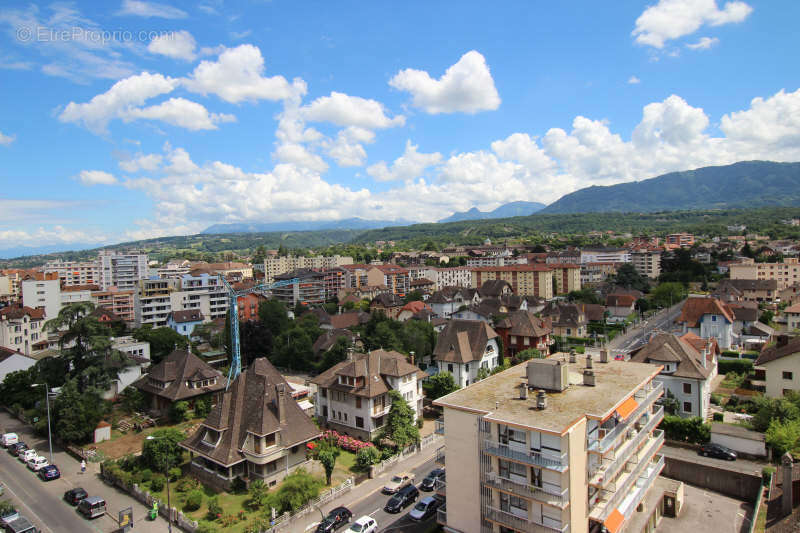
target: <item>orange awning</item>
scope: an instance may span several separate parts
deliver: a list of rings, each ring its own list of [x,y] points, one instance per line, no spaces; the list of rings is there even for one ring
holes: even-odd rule
[[[631,397],[626,400],[617,408],[617,412],[622,420],[626,419],[639,405],[637,401],[632,397]]]
[[[609,533],[616,533],[620,530],[625,518],[619,510],[615,508],[604,522],[604,526],[608,529]]]

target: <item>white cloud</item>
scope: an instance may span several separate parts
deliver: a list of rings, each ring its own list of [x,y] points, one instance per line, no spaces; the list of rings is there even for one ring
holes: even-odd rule
[[[195,51],[196,47],[196,42],[193,36],[187,30],[181,30],[157,36],[148,44],[147,50],[152,53],[162,55],[176,59],[181,59],[187,61],[193,61],[196,57]]]
[[[265,65],[260,49],[252,45],[247,44],[224,50],[215,61],[204,60],[195,68],[190,77],[182,80],[183,84],[188,90],[205,95],[215,94],[227,102],[236,103],[247,101],[255,102],[262,99],[273,100],[282,100],[290,98],[297,94],[305,94],[306,86],[302,79],[295,79],[291,84],[282,76],[264,77]]]
[[[335,141],[329,141],[325,143],[328,155],[334,159],[340,167],[350,167],[363,166],[367,156],[366,151],[363,144],[368,144],[374,142],[375,136],[373,131],[355,126],[351,126],[339,131]]]
[[[428,72],[409,68],[398,72],[389,82],[391,86],[399,90],[410,92],[412,96],[412,105],[432,114],[461,112],[474,113],[481,111],[497,109],[501,102],[488,66],[483,55],[473,50],[463,55],[456,64],[449,67],[440,79],[433,79]]]
[[[725,2],[721,9],[717,7],[717,0],[660,0],[657,4],[649,7],[637,18],[635,28],[631,34],[636,37],[636,43],[662,49],[667,41],[676,39],[693,33],[704,25],[718,26],[730,23],[738,23],[744,21],[752,11],[752,7],[744,2],[736,0]]]
[[[119,161],[118,165],[124,172],[134,173],[141,170],[150,171],[156,170],[160,165],[163,159],[162,155],[156,154],[137,154],[136,156],[126,160]]]
[[[768,98],[757,97],[752,100],[749,109],[730,113],[723,116],[720,122],[720,128],[732,146],[732,150],[743,159],[767,159],[785,161],[800,161],[800,88],[792,93],[787,93],[783,90]]]
[[[9,145],[15,140],[16,136],[14,135],[7,135],[1,132],[0,130],[0,145]]]
[[[185,128],[192,131],[217,129],[217,124],[223,122],[233,122],[237,119],[232,115],[226,114],[209,113],[205,107],[195,102],[181,98],[172,98],[160,104],[143,108],[135,108],[125,111],[121,118],[126,121],[142,119],[160,120],[169,124]]]
[[[154,2],[150,2],[142,0],[123,0],[119,15],[126,15],[139,16],[149,18],[153,17],[158,18],[175,19],[179,19],[187,17],[187,13],[180,9],[164,4]]]
[[[638,84],[642,81],[639,78],[634,75],[630,77],[627,82],[629,84]]]
[[[553,171],[556,167],[556,162],[547,155],[543,149],[539,147],[535,138],[531,138],[528,134],[519,133],[515,133],[503,140],[494,141],[491,145],[492,151],[502,160],[514,161],[521,164],[529,171],[535,174],[549,172]]]
[[[118,180],[111,174],[107,172],[98,170],[84,170],[80,172],[79,177],[80,181],[85,185],[113,185],[118,183]]]
[[[276,149],[273,155],[277,161],[284,163],[288,163],[317,172],[322,173],[328,170],[328,164],[318,155],[311,152],[303,144],[287,142],[279,145]]]
[[[719,43],[719,39],[715,37],[713,38],[703,37],[695,43],[687,43],[686,46],[687,48],[695,50],[700,49],[709,49]]]
[[[442,161],[442,156],[439,152],[429,153],[419,153],[417,145],[412,145],[410,140],[407,140],[404,154],[395,160],[390,168],[383,160],[367,168],[367,173],[377,181],[413,180],[421,176],[427,168],[438,164]]]
[[[333,91],[329,96],[317,98],[307,106],[300,108],[300,116],[310,122],[329,122],[343,127],[354,126],[365,129],[381,129],[405,125],[405,117],[401,115],[390,118],[386,115],[384,105],[377,101],[349,95]]]
[[[121,118],[132,109],[142,104],[150,98],[171,92],[178,85],[178,80],[161,75],[144,72],[138,75],[126,78],[117,82],[106,92],[95,96],[87,103],[80,103],[70,102],[58,116],[60,122],[70,122],[83,125],[95,133],[99,134],[107,132],[107,123],[114,118]]]
[[[70,244],[74,243],[89,244],[106,242],[108,238],[104,235],[86,232],[72,227],[68,228],[61,225],[56,225],[48,228],[40,227],[34,230],[0,230],[0,249],[12,247],[38,247],[59,244]]]

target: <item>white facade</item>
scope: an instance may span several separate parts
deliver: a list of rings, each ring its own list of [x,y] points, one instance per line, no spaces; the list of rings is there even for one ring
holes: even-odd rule
[[[452,286],[465,287],[467,288],[471,286],[472,277],[471,270],[467,267],[453,267],[449,268],[439,268],[435,269],[435,279],[431,279],[435,284],[435,290],[440,290],[444,287]]]
[[[210,275],[205,273],[198,276],[185,275],[180,278],[180,290],[170,293],[171,312],[195,309],[199,309],[207,322],[217,318],[224,318],[228,308],[228,294],[220,279],[219,275]]]
[[[0,360],[0,383],[2,383],[7,375],[13,372],[30,369],[36,362],[35,359],[16,353],[14,353]]]
[[[499,348],[496,339],[491,339],[487,343],[480,360],[467,363],[461,363],[437,361],[439,372],[446,371],[452,374],[456,384],[463,388],[475,382],[478,372],[481,367],[485,368],[490,371],[499,365]]]
[[[598,249],[594,250],[590,249],[581,250],[580,260],[581,264],[586,263],[606,262],[619,263],[626,263],[631,262],[631,254],[629,250],[625,249]]]
[[[266,258],[264,263],[265,283],[274,283],[274,277],[300,268],[317,269],[325,269],[339,267],[353,263],[353,257],[333,255],[335,256],[316,256],[312,257],[296,256],[270,257]]]
[[[660,363],[665,365],[665,370],[660,374],[654,378],[654,381],[662,383],[665,389],[665,396],[673,396],[678,402],[677,409],[675,414],[685,418],[696,417],[700,417],[704,419],[708,416],[708,410],[710,405],[711,385],[711,377],[707,380],[703,380],[671,376],[666,374],[667,363]]]
[[[55,260],[46,263],[44,267],[44,273],[58,273],[59,278],[62,282],[63,286],[72,286],[96,284],[100,284],[100,263],[98,260],[83,262]]]
[[[92,302],[92,291],[88,289],[83,289],[79,290],[61,290],[61,305],[62,307],[69,304],[83,302]]]
[[[733,330],[733,325],[724,315],[710,314],[704,314],[700,320],[700,327],[688,328],[684,322],[684,333],[693,333],[704,339],[715,338],[721,349],[726,350],[730,348],[732,344]]]
[[[33,344],[47,337],[43,331],[44,319],[32,319],[27,314],[19,318],[15,319],[7,318],[0,318],[0,346],[17,351],[25,355],[29,355],[34,351]]]
[[[149,362],[151,358],[150,355],[150,346],[149,342],[143,341],[138,341],[130,336],[113,338],[112,348],[124,353],[131,358],[139,362]]]
[[[43,280],[28,279],[22,281],[22,293],[23,305],[32,308],[43,308],[45,311],[45,318],[50,319],[56,317],[61,308],[61,292],[59,279]]]
[[[467,259],[467,268],[484,267],[494,267],[518,264],[528,264],[527,258],[523,257],[515,258],[502,256],[471,257]]]
[[[148,279],[140,281],[136,304],[136,325],[142,325],[149,324],[155,327],[165,327],[167,324],[167,319],[172,310],[171,298],[170,294],[178,289],[180,280],[172,278],[170,279]]]
[[[132,252],[127,253],[110,251],[101,251],[98,257],[100,268],[100,285],[102,290],[107,290],[110,286],[115,286],[121,290],[129,290],[136,289],[139,281],[148,277],[148,255],[140,253]]]

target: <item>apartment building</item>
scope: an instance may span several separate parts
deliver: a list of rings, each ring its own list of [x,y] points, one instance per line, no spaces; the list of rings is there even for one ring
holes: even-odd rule
[[[275,276],[299,269],[316,269],[323,270],[353,264],[353,257],[335,255],[333,256],[316,256],[312,257],[296,256],[281,256],[267,257],[264,263],[265,283],[273,283],[275,280]]]
[[[488,280],[496,279],[508,281],[517,296],[534,296],[544,299],[549,299],[553,298],[554,276],[553,265],[534,264],[536,265],[513,265],[501,267],[484,267],[472,269],[471,284],[472,288],[479,288]],[[579,284],[579,270],[577,270],[578,282]]]
[[[0,272],[0,302],[8,302],[13,300],[12,282],[10,276]]]
[[[630,250],[623,248],[602,247],[598,248],[585,248],[580,251],[580,264],[589,263],[605,262],[616,263],[626,263],[631,262],[631,254]]]
[[[81,262],[75,261],[65,261],[58,259],[45,263],[44,270],[45,273],[56,273],[61,281],[62,286],[66,287],[98,284],[100,281],[100,265],[97,260]]]
[[[631,251],[631,263],[638,273],[652,279],[658,278],[661,272],[661,251],[650,249],[640,249]]]
[[[189,273],[192,269],[191,262],[185,260],[183,261],[171,261],[156,270],[157,276],[160,278],[176,278]]]
[[[40,308],[44,309],[46,318],[51,319],[56,317],[61,308],[61,290],[60,281],[56,273],[40,274],[34,276],[29,276],[24,279],[21,284],[23,305],[32,308]]]
[[[777,281],[777,291],[781,291],[794,284],[800,282],[800,261],[796,258],[785,258],[783,263],[756,263],[751,259],[747,259],[742,262],[729,265],[730,280],[773,280]]]
[[[374,265],[368,272],[368,279],[383,277],[379,284],[387,286],[394,294],[403,297],[410,291],[410,278],[408,270],[402,267],[389,264],[384,264],[380,265]],[[377,270],[379,274],[374,273]]]
[[[166,327],[168,317],[172,309],[171,298],[171,293],[178,290],[180,283],[180,276],[165,278],[152,278],[140,280],[137,295],[135,322],[139,326],[150,324],[153,328]]]
[[[96,307],[104,307],[111,311],[124,321],[129,325],[134,325],[136,322],[136,297],[137,293],[135,289],[125,290],[112,286],[105,290],[92,292],[92,300]]]
[[[0,346],[28,355],[36,351],[34,345],[46,339],[46,335],[43,330],[45,319],[43,308],[36,309],[20,305],[13,305],[0,309]]]
[[[469,257],[467,260],[467,267],[471,268],[482,267],[492,267],[519,264],[527,264],[527,257],[510,257],[497,255],[495,256],[489,256]]]
[[[435,489],[446,496],[446,505],[438,511],[437,519],[449,532],[541,532],[598,533],[604,528],[611,533],[622,532],[635,515],[659,514],[645,505],[665,462],[658,453],[664,441],[663,432],[655,429],[663,417],[663,408],[654,404],[663,392],[663,386],[653,381],[661,368],[655,365],[608,360],[596,363],[589,357],[559,354],[550,358],[526,362],[434,401],[443,409],[443,418],[437,430],[445,436],[445,446],[437,452],[437,461],[448,465],[446,481],[439,482]]]
[[[566,294],[573,291],[577,291],[581,289],[581,267],[577,264],[567,264],[560,263],[547,265],[553,270],[553,279],[556,285],[555,290],[555,295]]]
[[[593,262],[581,264],[580,277],[581,275],[581,286],[594,286],[604,282],[608,277],[616,275],[616,264],[611,262]]]
[[[207,321],[225,317],[228,307],[229,295],[219,275],[197,270],[179,277],[179,289],[170,293],[170,301],[171,311],[199,310]]]
[[[113,285],[122,290],[136,290],[139,281],[148,277],[148,255],[134,251],[122,252],[104,250],[99,253],[97,260],[99,264],[99,282],[101,289],[106,290]]]
[[[691,247],[695,242],[695,238],[693,234],[685,233],[676,233],[667,235],[665,239],[665,244],[669,247]]]
[[[282,281],[289,281],[296,278],[297,282],[272,289],[273,297],[290,306],[294,306],[299,303],[306,305],[312,305],[324,303],[326,300],[326,278],[325,273],[309,269],[298,269],[278,275],[274,277],[275,282]]]
[[[99,291],[99,285],[73,285],[71,286],[62,286],[60,291],[61,295],[60,301],[62,307],[73,303],[86,302],[92,302],[92,292]]]
[[[435,269],[434,277],[430,279],[435,283],[435,290],[441,290],[445,287],[463,287],[467,288],[471,287],[472,279],[472,273],[470,268],[466,267],[449,267],[445,268],[439,268]]]

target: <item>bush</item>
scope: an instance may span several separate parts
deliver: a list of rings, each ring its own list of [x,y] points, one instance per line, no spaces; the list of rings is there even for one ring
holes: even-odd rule
[[[711,394],[710,400],[711,404],[716,405],[721,405],[723,397],[719,394]]]
[[[185,502],[184,506],[184,510],[189,511],[194,511],[200,508],[202,504],[203,498],[203,493],[200,489],[195,489],[188,493]]]
[[[677,416],[669,415],[665,415],[659,427],[664,430],[666,439],[682,442],[697,443],[704,443],[709,441],[710,437],[710,425],[704,422],[700,417],[684,418]]]
[[[219,503],[217,496],[214,496],[209,499],[208,504],[208,520],[214,520],[223,513],[223,509]]]
[[[185,421],[186,419],[189,408],[188,402],[184,401],[179,401],[172,405],[169,411],[169,416],[170,420],[174,423],[179,423]]]
[[[211,398],[212,397],[209,396],[196,400],[194,408],[194,415],[199,418],[206,418],[210,412],[211,408]]]
[[[724,418],[724,417],[723,413],[715,412],[712,416],[713,421],[718,422],[723,422]]]
[[[232,484],[231,489],[232,487],[232,492],[236,493],[240,493],[245,491],[246,489],[246,485],[244,481],[239,477],[237,477],[233,480]]]
[[[151,478],[150,483],[151,490],[154,492],[159,492],[163,490],[166,482],[165,476],[161,474],[156,474]]]
[[[731,350],[725,350],[721,352],[721,357],[733,358],[737,358],[737,360],[740,356],[739,352]]]
[[[145,469],[140,472],[140,478],[142,482],[150,482],[152,478],[153,474],[151,470],[149,469]]]
[[[778,456],[782,456],[785,452],[790,452],[798,448],[800,444],[800,421],[796,420],[787,420],[783,422],[776,419],[770,423],[765,435],[766,442],[771,446]]]
[[[193,490],[197,489],[201,486],[198,481],[191,477],[186,477],[181,479],[178,482],[175,489],[179,492],[189,492]]]
[[[418,429],[422,429],[424,424],[424,419],[423,421],[422,417],[418,417],[416,423],[416,425]]]
[[[379,463],[381,460],[381,452],[373,446],[374,447],[368,447],[361,450],[356,454],[356,465],[362,470],[368,469],[371,465]]]
[[[174,482],[176,480],[180,478],[182,474],[182,471],[180,467],[174,467],[169,469],[168,473],[170,480]]]
[[[126,472],[132,472],[137,469],[138,458],[132,455],[133,454],[129,454],[119,459],[118,464],[120,468]]]
[[[753,368],[753,361],[748,359],[726,360],[719,359],[718,364],[718,374],[727,374],[730,372],[734,372],[738,374],[749,374]]]

